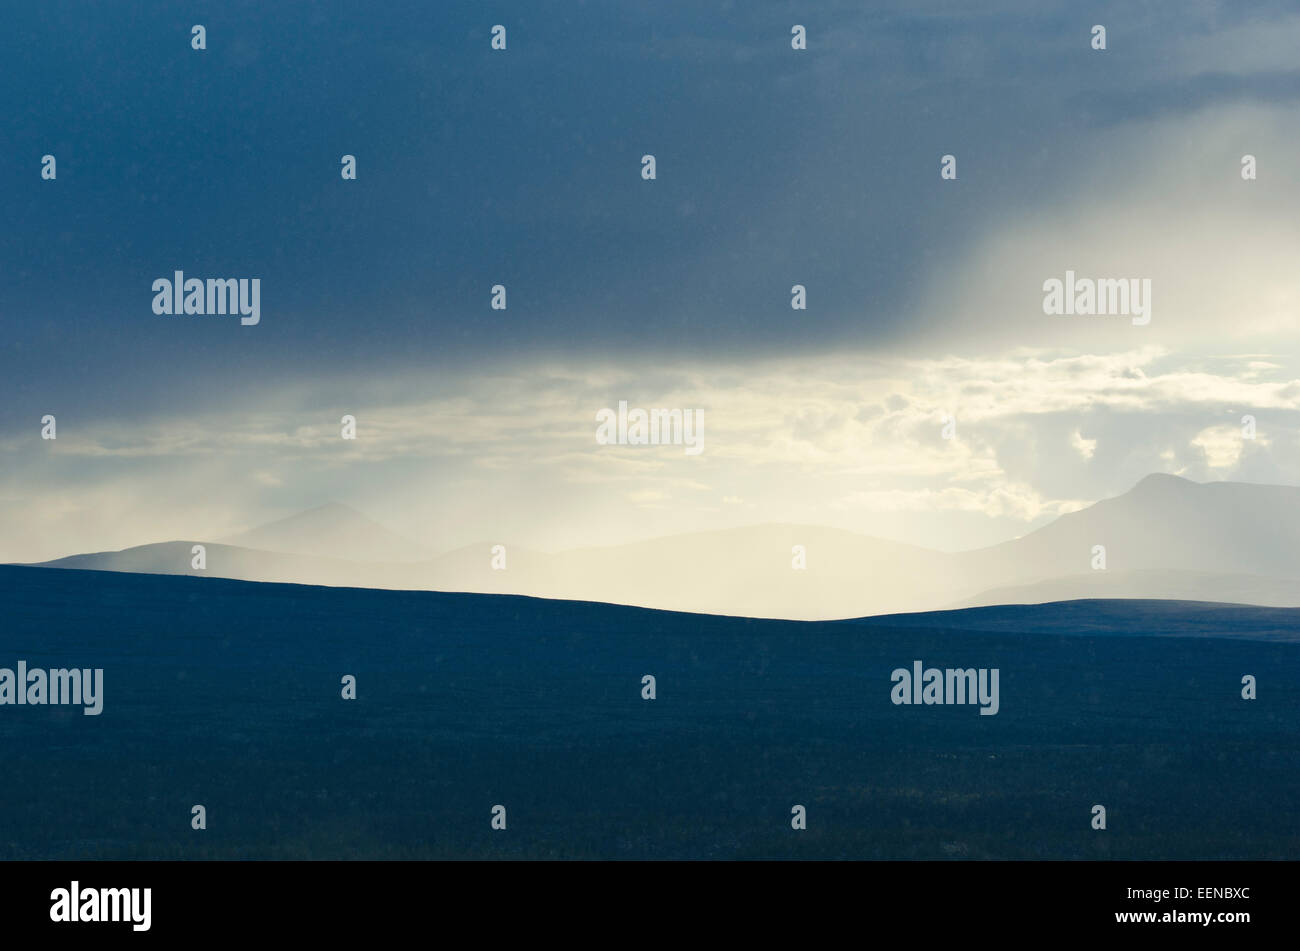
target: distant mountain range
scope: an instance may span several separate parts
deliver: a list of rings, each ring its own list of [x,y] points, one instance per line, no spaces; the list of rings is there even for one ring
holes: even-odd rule
[[[1151,475],[1124,494],[1062,517],[1022,538],[972,552],[942,553],[826,527],[767,525],[672,536],[638,543],[544,554],[506,543],[506,570],[492,569],[492,541],[431,557],[418,544],[386,530],[351,508],[333,503],[217,542],[173,541],[110,552],[82,554],[43,563],[45,567],[192,575],[341,586],[523,594],[551,598],[609,602],[691,612],[799,619],[829,619],[1007,603],[1037,603],[1084,598],[1149,598],[1231,602],[1270,606],[1300,606],[1300,488],[1239,483],[1196,483],[1170,475]],[[195,543],[206,544],[207,569],[190,568]],[[794,545],[806,551],[806,569],[793,569]],[[1105,569],[1094,569],[1094,546],[1105,546]]]

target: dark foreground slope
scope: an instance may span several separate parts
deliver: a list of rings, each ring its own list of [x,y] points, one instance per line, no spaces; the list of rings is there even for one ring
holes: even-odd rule
[[[1204,637],[1277,641],[1300,644],[1300,608],[1167,600],[1083,599],[1052,603],[1006,604],[950,610],[874,616],[842,622],[873,627],[1045,634],[1077,634],[1170,637]]]
[[[1208,605],[1050,606],[1074,614],[1047,633],[1017,632],[1015,614],[981,619],[974,629],[746,620],[517,597],[302,587],[195,578],[0,567],[0,665],[104,667],[105,712],[88,718],[77,708],[0,706],[0,858],[773,858],[1300,858],[1300,646],[1277,639],[1281,629],[1300,630],[1300,612],[1274,613],[1259,638],[1239,636],[1250,615]],[[974,706],[894,706],[889,673],[918,659],[928,666],[999,667],[1001,711],[981,717]],[[1211,611],[1215,631],[1201,637],[1150,637],[1145,630],[1204,627]],[[1259,700],[1240,699],[1240,679],[1247,672],[1259,677]],[[339,699],[342,675],[358,678],[359,700]],[[191,805],[207,806],[208,830],[190,829]],[[792,805],[807,806],[808,830],[790,829]],[[494,804],[507,806],[507,830],[489,828]],[[1107,807],[1108,829],[1090,829],[1091,807]],[[657,677],[658,699],[640,699],[644,674]]]

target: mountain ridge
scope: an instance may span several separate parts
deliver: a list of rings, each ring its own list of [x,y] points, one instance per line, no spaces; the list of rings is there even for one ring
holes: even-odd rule
[[[821,620],[1025,601],[1067,600],[1083,596],[1135,598],[1203,594],[1212,600],[1249,599],[1248,603],[1281,606],[1300,602],[1289,594],[1300,587],[1300,487],[1231,482],[1198,483],[1158,472],[1143,478],[1127,492],[1064,515],[1016,539],[965,552],[941,552],[830,527],[774,523],[665,536],[622,545],[578,548],[551,554],[506,544],[503,565],[488,542],[416,560],[341,558],[333,553],[369,551],[321,528],[321,521],[360,525],[364,540],[383,546],[391,533],[357,513],[357,519],[328,506],[263,526],[264,536],[287,547],[316,533],[332,543],[312,545],[310,552],[280,552],[214,543],[204,572],[189,569],[189,552],[179,542],[55,559],[42,567],[208,574],[235,578],[397,589],[510,593],[569,600],[587,600],[707,614]],[[256,529],[233,538],[259,538]]]

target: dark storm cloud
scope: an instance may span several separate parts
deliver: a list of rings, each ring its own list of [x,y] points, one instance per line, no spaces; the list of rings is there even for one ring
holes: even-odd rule
[[[887,342],[909,333],[904,314],[938,259],[976,239],[992,219],[1028,209],[1062,186],[1052,172],[1094,125],[1240,96],[1294,97],[1295,75],[1272,73],[1262,88],[1223,74],[1181,85],[1170,43],[1249,21],[1275,8],[1193,6],[1161,16],[1126,5],[1004,4],[973,13],[966,4],[580,3],[419,3],[39,4],[8,11],[2,61],[4,225],[0,235],[4,425],[61,407],[129,415],[160,404],[227,401],[270,380],[415,367],[470,369],[484,361],[547,352],[740,358],[767,353]],[[263,320],[255,329],[212,318],[154,316],[151,282],[180,268],[190,277],[260,277]],[[959,187],[941,188],[937,161],[945,151],[961,155]],[[1101,60],[1086,48],[1091,22],[1107,22],[1113,46]],[[509,51],[489,50],[489,28],[499,21],[509,28]],[[809,51],[789,50],[790,24],[809,27]],[[791,284],[809,286],[809,311],[789,310]],[[509,310],[489,310],[489,287],[508,286]],[[641,154],[657,155],[659,180],[640,181]],[[340,180],[339,157],[357,155],[359,180]],[[58,181],[40,181],[40,156],[57,156]],[[208,50],[190,49],[190,25],[206,25]]]

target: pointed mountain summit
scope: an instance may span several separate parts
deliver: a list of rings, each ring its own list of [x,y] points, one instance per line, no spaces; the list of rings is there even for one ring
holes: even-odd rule
[[[309,555],[365,562],[399,562],[423,560],[430,557],[430,552],[415,542],[387,529],[349,506],[336,502],[331,503],[265,524],[242,533],[219,540],[221,544],[272,552]]]
[[[1107,571],[1171,570],[1294,578],[1300,574],[1300,487],[1232,482],[1197,483],[1171,474],[1147,475],[1127,492],[1062,517],[1019,539],[974,553],[982,563],[975,573],[991,572],[1001,584],[1089,572],[1094,546],[1105,546]]]

